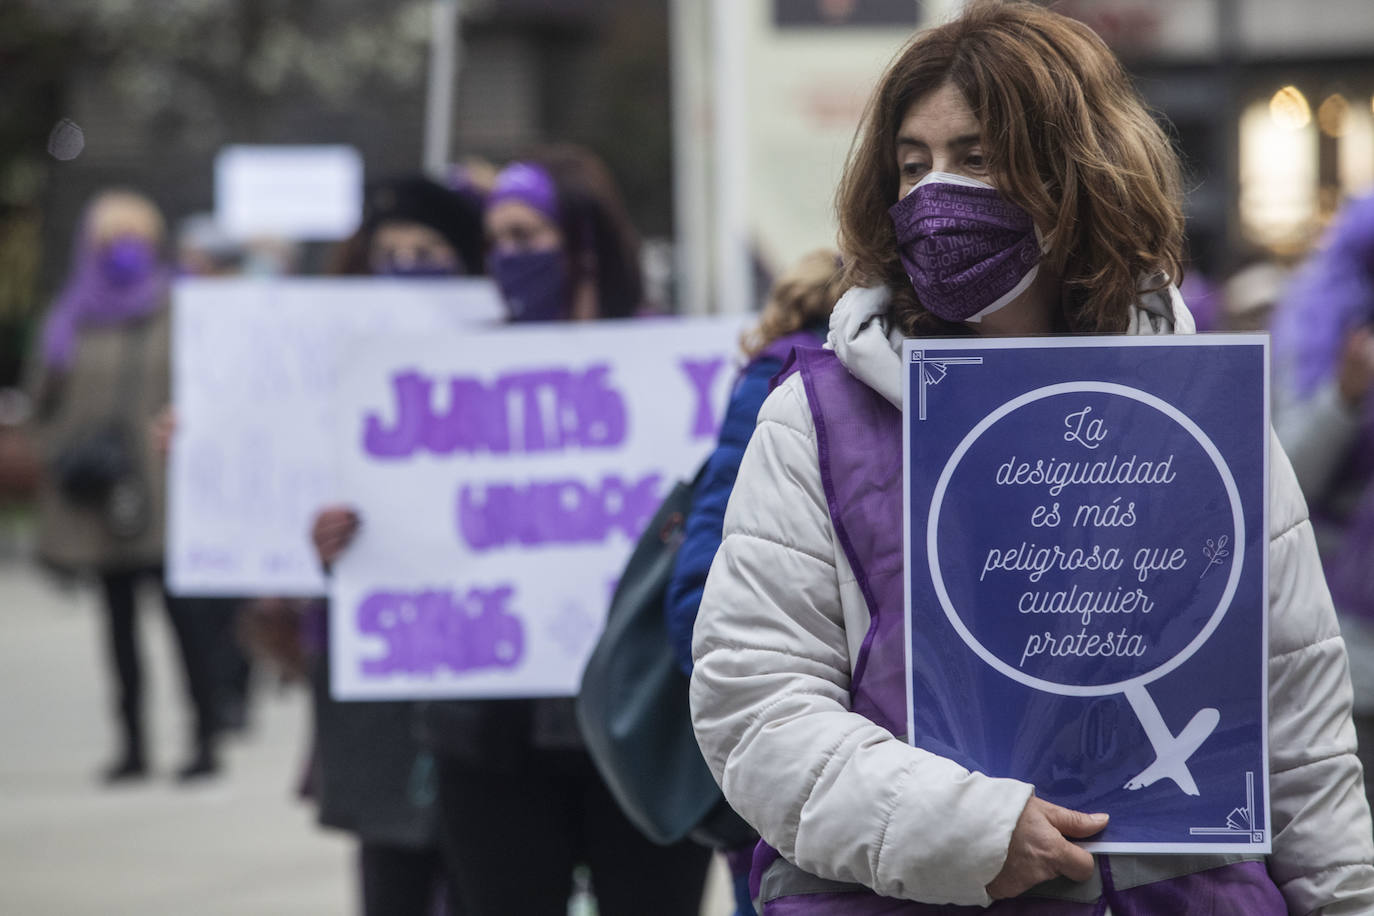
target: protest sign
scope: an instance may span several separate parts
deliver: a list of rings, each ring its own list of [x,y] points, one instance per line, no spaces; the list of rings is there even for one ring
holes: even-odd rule
[[[912,340],[905,344],[909,734],[913,742],[985,773],[1027,781],[1049,802],[1111,815],[1111,823],[1085,848],[1102,852],[1269,851],[1266,687],[1268,360],[1266,336],[1207,337]]]
[[[222,148],[214,159],[215,221],[230,236],[243,240],[261,237],[294,240],[340,240],[355,232],[361,219],[363,204],[363,160],[359,151],[347,145],[235,145]]]
[[[353,358],[339,388],[339,452],[342,489],[363,517],[359,537],[336,565],[331,591],[331,690],[337,699],[573,695],[631,547],[675,481],[689,476],[713,446],[734,372],[738,318],[526,325],[482,334],[379,341]]]
[[[169,457],[167,580],[172,593],[208,595],[322,595],[326,586],[308,538],[314,512],[339,496],[332,459],[332,400],[341,360],[355,338],[373,338],[389,333],[447,333],[504,315],[496,288],[485,280],[399,280],[336,278],[276,280],[233,279],[180,281],[174,289],[172,384],[177,427]]]

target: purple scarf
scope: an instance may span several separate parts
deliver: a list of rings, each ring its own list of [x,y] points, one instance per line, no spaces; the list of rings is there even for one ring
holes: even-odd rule
[[[169,290],[169,269],[154,255],[149,264],[137,264],[140,256],[129,244],[129,239],[116,239],[104,246],[96,246],[84,229],[78,237],[71,271],[64,287],[49,311],[42,337],[42,352],[45,365],[58,369],[68,369],[75,354],[77,336],[86,328],[115,326],[143,318],[163,305]]]

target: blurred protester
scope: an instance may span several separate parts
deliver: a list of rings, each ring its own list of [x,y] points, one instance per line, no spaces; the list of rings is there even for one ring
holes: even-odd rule
[[[587,865],[600,916],[696,916],[711,852],[688,841],[662,848],[645,838],[621,812],[582,745],[571,697],[428,703],[421,713],[421,735],[437,758],[444,853],[451,884],[471,916],[564,916],[574,889],[574,868]],[[486,199],[485,224],[490,247],[488,270],[499,286],[513,322],[624,318],[634,314],[642,297],[635,236],[607,169],[591,155],[573,147],[557,147],[503,169]],[[315,528],[322,558],[329,562],[347,548],[361,522],[353,511],[340,507],[323,514]]]
[[[481,274],[483,270],[484,245],[482,235],[471,231],[472,220],[480,218],[480,196],[462,190],[452,191],[418,175],[378,182],[370,187],[365,197],[363,225],[355,235],[340,245],[331,272],[338,274],[427,277]]]
[[[1268,331],[1274,310],[1290,278],[1290,269],[1270,259],[1260,259],[1251,262],[1233,272],[1221,286],[1221,321],[1218,331]]]
[[[416,734],[416,702],[339,702],[332,699],[323,605],[318,603],[307,612],[307,647],[313,649],[311,669],[315,715],[315,751],[311,785],[322,824],[349,831],[358,837],[364,916],[430,916],[444,884],[436,797],[438,789],[433,756],[421,746]],[[482,215],[479,201],[416,176],[379,182],[367,189],[363,227],[343,246],[339,269],[344,272],[407,277],[437,277],[483,273]],[[327,507],[318,514],[311,533],[320,559],[327,570],[357,529],[357,516],[346,507]],[[446,894],[453,912],[461,912],[451,887]],[[271,614],[260,614],[259,624],[270,622]],[[281,653],[287,667],[289,652]]]
[[[120,753],[102,775],[109,784],[140,778],[149,772],[143,705],[143,679],[135,626],[138,585],[146,579],[160,584],[163,549],[163,473],[145,429],[154,414],[168,402],[169,372],[168,268],[160,250],[165,238],[163,218],[148,198],[125,190],[99,194],[88,209],[76,240],[70,277],[46,318],[34,373],[35,425],[47,470],[39,494],[39,557],[53,568],[72,573],[95,573],[101,584],[107,621],[107,648],[116,679]],[[217,725],[206,664],[205,635],[192,611],[164,593],[163,597],[176,638],[194,716],[191,759],[176,774],[183,781],[208,776],[219,769],[213,742]]]
[[[692,633],[707,576],[721,541],[725,511],[745,451],[772,380],[795,347],[821,347],[827,333],[830,313],[844,289],[839,252],[823,248],[807,255],[779,277],[764,308],[759,325],[741,341],[748,359],[735,384],[716,447],[695,490],[665,601],[667,629],[680,668],[689,677],[692,669],[691,648]],[[753,916],[754,912],[748,885],[754,842],[724,851],[734,882],[737,916]]]
[[[499,173],[499,168],[489,161],[479,157],[465,157],[464,159],[449,166],[444,176],[444,186],[479,203],[484,201]]]
[[[691,510],[666,597],[667,628],[681,669],[690,675],[692,630],[705,581],[720,542],[724,513],[743,453],[755,426],[758,410],[769,391],[769,385],[794,347],[820,347],[825,341],[830,313],[843,290],[838,252],[825,249],[811,252],[780,277],[771,292],[757,327],[741,341],[748,360],[736,380],[716,448],[708,459],[706,471],[694,493]]]
[[[1194,318],[1198,332],[1208,332],[1221,330],[1224,319],[1223,290],[1195,265],[1189,265],[1184,271],[1184,275],[1178,289]]]
[[[176,269],[179,275],[202,277],[237,275],[243,271],[245,256],[244,247],[230,236],[219,226],[212,213],[196,213],[183,219],[178,227],[176,243]]]
[[[218,726],[228,732],[245,732],[249,722],[251,667],[249,656],[239,641],[240,616],[247,599],[228,596],[181,596],[175,600],[195,616],[206,633],[206,661]],[[182,220],[176,234],[175,270],[180,277],[226,277],[241,274],[247,262],[247,249],[223,231],[211,213],[196,213]],[[175,429],[175,415],[169,404],[154,418],[152,435],[164,460],[170,448]]]
[[[23,552],[23,528],[19,521],[21,508],[30,504],[35,494],[41,474],[41,464],[29,425],[32,408],[29,396],[19,388],[0,388],[0,559],[17,556]]]
[[[1283,296],[1273,322],[1275,377],[1274,407],[1276,428],[1310,506],[1317,543],[1350,657],[1356,728],[1367,796],[1374,798],[1374,625],[1374,400],[1369,396],[1374,382],[1374,200],[1374,195],[1351,201],[1339,214],[1318,249],[1299,270]]]

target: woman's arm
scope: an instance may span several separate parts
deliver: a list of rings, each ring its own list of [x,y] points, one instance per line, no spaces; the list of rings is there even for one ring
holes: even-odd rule
[[[1323,575],[1308,515],[1292,469],[1276,436],[1271,441],[1269,700],[1270,779],[1273,850],[1268,867],[1293,913],[1339,916],[1374,913],[1374,839],[1364,794],[1351,717],[1352,693],[1345,650]]]
[[[847,632],[841,601],[863,602],[853,574],[836,548],[818,468],[814,427],[796,376],[768,397],[746,452],[725,519],[725,537],[706,585],[694,639],[693,718],[702,751],[732,806],[790,861],[820,877],[861,883],[887,896],[935,902],[987,904],[986,887],[1002,870],[1011,837],[1033,791],[1026,783],[983,776],[908,744],[849,708],[850,647],[864,636]]]

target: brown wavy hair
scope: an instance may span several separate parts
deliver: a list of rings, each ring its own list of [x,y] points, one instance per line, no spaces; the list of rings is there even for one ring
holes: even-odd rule
[[[741,347],[749,358],[756,356],[771,343],[788,334],[827,321],[844,288],[844,272],[837,250],[819,249],[808,253],[780,276],[773,285],[757,326],[742,336]]]
[[[963,327],[940,320],[921,306],[900,262],[894,230],[888,211],[898,198],[897,132],[912,105],[947,83],[957,88],[982,127],[982,142],[993,182],[1006,198],[1027,210],[1044,235],[1047,249],[1042,266],[1063,280],[1059,325],[1071,331],[1122,332],[1141,293],[1180,281],[1184,232],[1181,167],[1171,142],[1146,109],[1114,55],[1089,27],[1024,0],[975,0],[958,19],[915,36],[889,65],[869,101],[836,196],[840,242],[851,285],[886,285],[893,293],[887,319],[909,336],[961,332]]]

